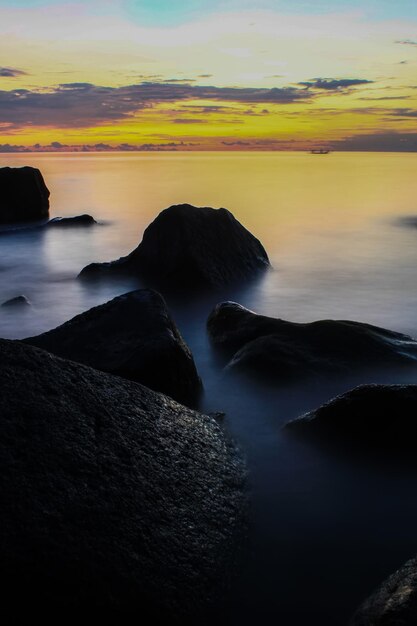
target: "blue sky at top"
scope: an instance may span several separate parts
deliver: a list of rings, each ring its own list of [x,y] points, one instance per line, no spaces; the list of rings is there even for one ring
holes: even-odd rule
[[[316,14],[333,12],[360,11],[372,20],[399,19],[417,19],[417,0],[267,0],[118,0],[103,0],[100,4],[95,0],[83,0],[82,5],[94,4],[96,10],[110,13],[114,10],[126,12],[133,20],[148,24],[169,25],[180,23],[218,12],[227,11],[260,10],[271,10],[284,13],[309,14]],[[23,7],[74,4],[78,1],[64,2],[60,0],[0,0],[0,6]]]

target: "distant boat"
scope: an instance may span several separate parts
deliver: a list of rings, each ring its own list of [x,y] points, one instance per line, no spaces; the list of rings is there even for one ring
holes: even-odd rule
[[[330,152],[330,150],[326,149],[313,149],[309,152],[311,152],[311,154],[329,154]]]

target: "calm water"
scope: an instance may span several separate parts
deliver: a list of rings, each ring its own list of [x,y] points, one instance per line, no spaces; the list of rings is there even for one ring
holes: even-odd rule
[[[1,155],[0,166],[32,165],[40,168],[51,191],[51,217],[90,213],[102,224],[90,229],[57,230],[0,236],[0,302],[23,292],[32,302],[30,311],[0,312],[0,337],[18,338],[40,333],[97,304],[139,285],[132,282],[86,285],[75,278],[88,262],[115,259],[136,247],[146,226],[164,207],[181,202],[227,208],[265,244],[274,268],[262,281],[239,293],[228,292],[202,300],[169,304],[182,333],[192,349],[205,386],[204,410],[225,410],[227,424],[248,458],[253,496],[253,555],[235,598],[230,599],[229,624],[253,624],[254,620],[289,626],[312,624],[335,626],[345,624],[353,609],[385,576],[417,552],[417,477],[401,470],[366,467],[357,460],[343,458],[289,438],[280,428],[284,422],[354,384],[345,380],[313,390],[302,386],[278,391],[224,379],[212,356],[204,328],[207,315],[219,299],[235,299],[259,312],[300,322],[332,317],[370,322],[417,336],[417,228],[403,225],[401,218],[417,215],[417,154],[332,154],[325,156],[292,153],[228,154],[215,153]],[[404,380],[394,371],[385,379],[393,382]]]

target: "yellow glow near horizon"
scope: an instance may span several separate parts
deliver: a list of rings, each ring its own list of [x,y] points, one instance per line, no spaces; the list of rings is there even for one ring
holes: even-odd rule
[[[118,118],[117,111],[126,95],[116,91],[112,101],[102,106],[116,111],[100,117],[100,102],[95,117],[94,102],[86,114],[84,100],[76,101],[77,93],[60,94],[60,116],[52,110],[42,115],[42,102],[37,109],[25,109],[24,95],[16,110],[0,121],[0,143],[27,145],[59,142],[71,145],[106,143],[111,145],[183,142],[193,144],[196,149],[237,148],[245,142],[268,140],[279,142],[296,142],[301,149],[313,142],[335,141],[362,134],[415,133],[417,94],[415,79],[417,63],[417,46],[412,45],[416,24],[398,20],[371,22],[358,13],[319,15],[290,15],[261,11],[222,14],[176,26],[161,28],[140,26],[121,15],[97,14],[80,5],[63,5],[58,7],[17,9],[0,7],[0,24],[6,24],[1,43],[2,66],[25,72],[12,77],[0,76],[0,89],[3,93],[18,89],[45,94],[66,83],[90,83],[97,86],[120,88],[145,82],[179,85],[186,79],[191,87],[216,86],[220,94],[207,99],[194,90],[178,99],[155,95],[134,111],[127,111],[125,103]],[[306,101],[253,102],[245,96],[222,98],[222,88],[303,89],[302,84],[318,78],[333,80],[361,80],[365,82],[350,87],[305,89]],[[411,45],[401,45],[396,42],[409,40]]]

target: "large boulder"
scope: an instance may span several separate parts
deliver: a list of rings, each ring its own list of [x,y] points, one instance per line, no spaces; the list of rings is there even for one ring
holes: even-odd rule
[[[44,349],[57,355],[143,384],[156,391],[160,391],[185,404],[196,405],[202,387],[192,355],[170,315],[162,296],[157,292],[150,290],[137,290],[120,296],[102,305],[93,308],[77,316],[60,326],[41,335],[23,340],[27,343]]]
[[[383,455],[394,453],[412,452],[414,457],[417,444],[417,385],[377,385],[361,385],[329,401],[315,410],[287,423],[286,428],[304,435],[317,436],[321,439],[330,438],[346,445],[371,449]]]
[[[295,323],[275,318],[259,315],[234,302],[225,302],[216,306],[208,318],[207,327],[211,341],[229,360],[228,369],[245,371],[270,379],[275,382],[309,376],[340,374],[350,375],[368,369],[379,369],[394,366],[417,367],[417,342],[410,337],[399,333],[367,324],[352,321],[334,320],[323,320],[310,323]]]
[[[381,585],[360,607],[350,622],[350,626],[415,626],[417,622],[417,558],[412,558],[386,580]]]
[[[127,256],[109,263],[94,263],[84,268],[79,276],[91,277],[115,273],[125,273],[145,279],[151,284],[172,288],[215,288],[230,284],[248,280],[269,266],[268,256],[260,242],[234,218],[228,210],[182,204],[173,206],[161,212],[145,231],[142,241],[138,247]]]
[[[1,496],[0,561],[2,585],[2,617],[5,623],[80,624],[92,623],[197,624],[221,596],[239,560],[245,524],[245,469],[230,440],[213,417],[202,415],[140,385],[57,357],[17,341],[0,340],[0,415],[1,425],[0,452]]]
[[[21,222],[28,222],[46,219],[49,217],[49,197],[50,193],[39,170],[35,168],[26,166],[21,168],[12,168],[8,167],[0,168],[0,223],[7,224]]]

